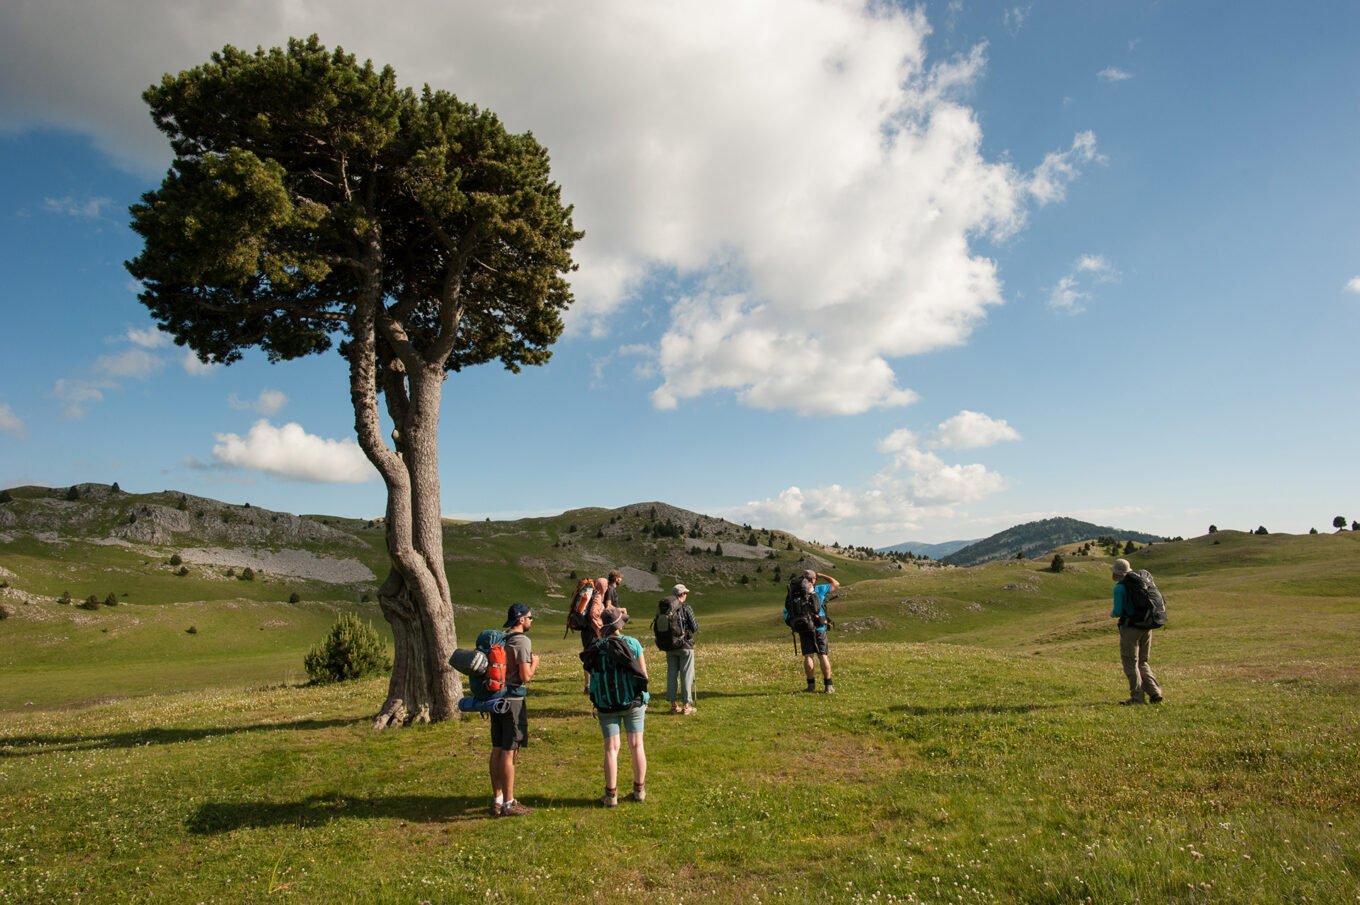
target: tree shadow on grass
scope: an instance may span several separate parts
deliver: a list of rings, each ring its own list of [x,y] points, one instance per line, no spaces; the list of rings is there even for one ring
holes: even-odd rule
[[[308,719],[278,723],[263,723],[239,726],[188,728],[150,728],[124,732],[87,734],[80,733],[18,736],[0,739],[0,758],[26,757],[61,752],[108,749],[122,749],[197,741],[209,738],[249,732],[318,730],[359,724],[364,720],[343,719],[321,720]]]
[[[489,819],[489,796],[447,796],[425,795],[365,796],[328,792],[292,802],[209,802],[201,805],[186,822],[187,831],[197,835],[217,835],[240,829],[285,826],[304,828],[323,826],[338,820],[371,820],[392,819],[421,824],[441,824]],[[598,803],[592,798],[555,798],[539,802],[530,796],[520,800],[531,807],[589,807]]]

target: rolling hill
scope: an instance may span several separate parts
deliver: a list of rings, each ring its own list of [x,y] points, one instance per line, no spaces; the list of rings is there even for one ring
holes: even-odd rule
[[[1124,541],[1132,540],[1143,544],[1161,541],[1162,537],[1146,533],[1102,526],[1070,518],[1060,517],[1018,525],[955,551],[943,557],[943,561],[951,565],[970,566],[1005,559],[1016,558],[1018,553],[1029,559],[1049,553],[1062,546],[1105,536]]]

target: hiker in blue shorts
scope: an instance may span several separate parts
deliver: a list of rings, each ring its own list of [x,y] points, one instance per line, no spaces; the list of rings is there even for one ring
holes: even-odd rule
[[[604,794],[599,801],[600,806],[612,808],[618,805],[617,785],[618,761],[622,733],[626,731],[633,767],[633,791],[625,798],[635,802],[644,802],[647,763],[643,736],[646,706],[649,700],[647,668],[641,643],[636,639],[622,634],[623,627],[629,618],[626,610],[609,606],[602,613],[601,638],[588,650],[582,652],[581,658],[590,675],[590,698],[596,710],[604,741]]]

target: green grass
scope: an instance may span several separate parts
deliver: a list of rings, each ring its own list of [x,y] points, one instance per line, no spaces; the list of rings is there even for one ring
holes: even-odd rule
[[[737,586],[729,575],[690,584],[701,624],[698,716],[674,719],[655,709],[648,718],[649,802],[608,812],[591,807],[600,790],[600,737],[580,690],[575,648],[550,618],[539,623],[534,646],[546,655],[530,701],[532,745],[521,755],[517,788],[537,813],[511,822],[488,819],[487,728],[479,718],[377,734],[368,725],[385,692],[385,680],[324,687],[300,686],[302,656],[345,607],[382,623],[375,608],[340,599],[289,606],[275,597],[212,599],[211,588],[239,588],[203,578],[202,597],[180,601],[129,579],[132,604],[89,612],[52,603],[14,604],[0,632],[0,902],[332,902],[607,901],[1039,903],[1099,902],[1192,903],[1360,902],[1360,562],[1357,535],[1269,536],[1224,532],[1135,554],[1167,593],[1172,623],[1154,637],[1153,661],[1168,697],[1161,707],[1114,707],[1125,689],[1109,607],[1108,559],[1074,557],[1061,575],[1045,571],[1048,561],[895,572],[847,559],[833,642],[838,695],[803,695],[801,669],[779,617],[782,588]],[[543,592],[523,558],[543,555],[544,539],[470,522],[450,549],[461,636],[499,622],[507,594]],[[4,565],[21,576],[65,567],[49,556],[18,565],[8,550]],[[636,618],[650,613],[651,596],[624,588]],[[99,559],[78,569],[120,568]]]

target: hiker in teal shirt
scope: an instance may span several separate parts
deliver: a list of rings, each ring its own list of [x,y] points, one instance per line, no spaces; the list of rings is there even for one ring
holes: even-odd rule
[[[1111,576],[1114,583],[1111,616],[1118,619],[1122,665],[1129,685],[1129,698],[1118,703],[1122,705],[1140,705],[1146,702],[1157,704],[1163,700],[1163,693],[1149,664],[1150,648],[1150,630],[1130,625],[1129,618],[1133,613],[1123,581],[1132,570],[1129,562],[1123,558],[1114,560]]]
[[[601,637],[591,649],[581,654],[590,674],[590,697],[596,709],[604,742],[604,772],[605,790],[599,805],[612,808],[618,805],[617,785],[618,761],[622,734],[626,730],[633,768],[633,791],[625,798],[635,802],[644,802],[647,764],[644,742],[645,712],[650,696],[647,690],[648,676],[642,645],[637,639],[620,634],[629,617],[626,610],[609,606],[602,613]]]

